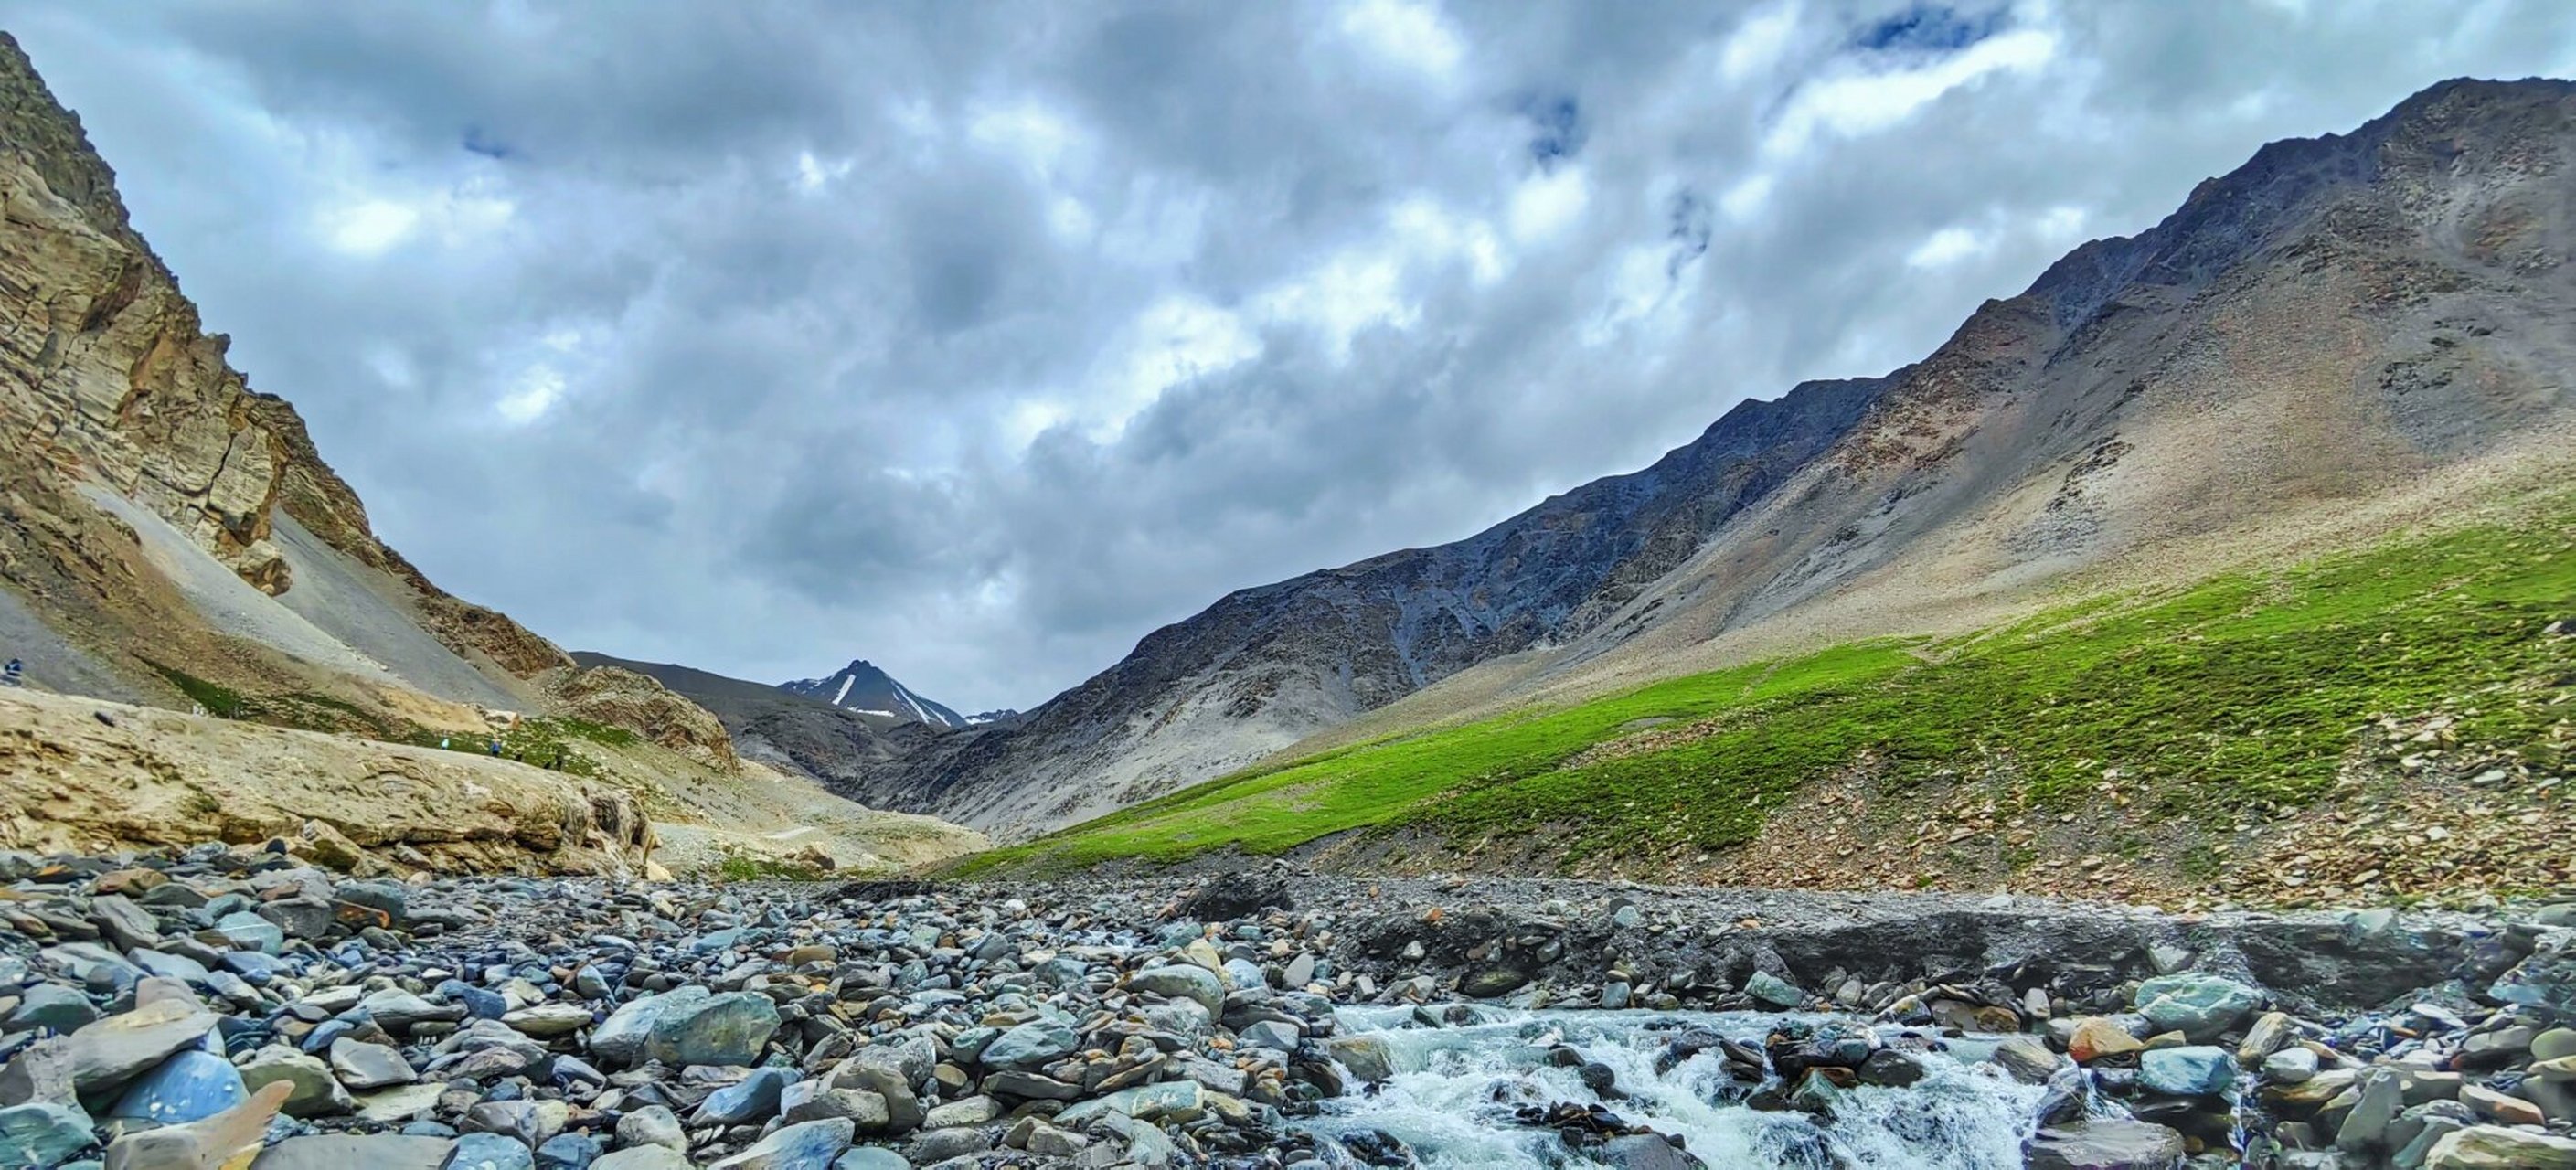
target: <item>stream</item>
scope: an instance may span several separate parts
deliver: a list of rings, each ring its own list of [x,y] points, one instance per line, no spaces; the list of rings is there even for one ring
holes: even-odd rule
[[[2023,1140],[2033,1131],[2043,1089],[2018,1083],[1984,1059],[1993,1045],[1972,1040],[1937,1041],[1943,1051],[1918,1053],[1927,1075],[1903,1088],[1862,1086],[1836,1092],[1826,1118],[1791,1109],[1756,1109],[1745,1102],[1768,1088],[1777,1098],[1789,1087],[1767,1074],[1759,1083],[1735,1079],[1715,1046],[1674,1061],[1675,1041],[1697,1030],[1760,1049],[1774,1030],[1828,1024],[1893,1040],[1905,1030],[1848,1017],[1798,1013],[1568,1010],[1501,1012],[1481,1008],[1477,1020],[1460,1025],[1424,1027],[1409,1008],[1344,1009],[1338,1014],[1345,1032],[1383,1040],[1394,1076],[1382,1086],[1358,1086],[1300,1123],[1330,1159],[1346,1166],[1404,1164],[1402,1150],[1429,1168],[1578,1167],[1603,1164],[1586,1155],[1587,1135],[1569,1141],[1552,1126],[1581,1109],[1599,1106],[1627,1124],[1683,1138],[1686,1149],[1711,1168],[1819,1170],[1849,1166],[1939,1170],[2010,1170],[2021,1166]],[[1585,1063],[1606,1067],[1615,1079],[1607,1096],[1587,1084]]]

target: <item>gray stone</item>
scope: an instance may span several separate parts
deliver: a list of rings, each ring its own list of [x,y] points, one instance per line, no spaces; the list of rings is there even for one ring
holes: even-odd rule
[[[42,983],[26,989],[17,1006],[0,1023],[0,1032],[14,1032],[43,1027],[58,1032],[72,1032],[98,1019],[100,1014],[85,995],[73,989],[56,984]]]
[[[266,1148],[252,1164],[252,1170],[439,1170],[447,1164],[456,1142],[442,1138],[419,1136],[337,1134],[290,1138]]]
[[[2425,1164],[2428,1170],[2576,1170],[2576,1140],[2529,1130],[2492,1126],[2468,1126],[2445,1135],[2430,1148]]]
[[[652,1028],[664,1014],[708,1001],[713,994],[704,986],[690,985],[659,995],[641,998],[620,1007],[596,1028],[590,1036],[590,1048],[593,1055],[613,1065],[624,1066],[641,1062]]]
[[[773,1132],[749,1149],[713,1164],[715,1170],[827,1170],[852,1141],[855,1126],[848,1119],[828,1119],[783,1127]]]
[[[615,1128],[615,1137],[620,1147],[658,1146],[684,1152],[687,1147],[686,1135],[676,1115],[668,1107],[653,1105],[625,1112]]]
[[[2132,1002],[2157,1032],[2180,1031],[2196,1043],[2214,1039],[2262,1004],[2261,991],[2226,977],[2202,973],[2184,973],[2158,976],[2141,984]]]
[[[2359,1099],[2343,1120],[2335,1136],[2336,1148],[2348,1152],[2359,1153],[2378,1148],[2386,1142],[2389,1127],[2404,1106],[2403,1087],[2396,1073],[2385,1069],[2376,1069],[2365,1073],[2358,1084]]]
[[[1191,964],[1171,964],[1138,972],[1130,978],[1129,987],[1135,991],[1194,1001],[1207,1010],[1211,1018],[1222,1017],[1226,990],[1215,973]]]
[[[254,1092],[273,1081],[288,1081],[293,1088],[282,1109],[289,1117],[306,1118],[346,1113],[355,1106],[352,1099],[322,1060],[282,1045],[271,1045],[261,1049],[239,1067],[245,1086]]]
[[[345,1087],[354,1090],[368,1090],[413,1083],[419,1075],[397,1050],[389,1046],[342,1037],[333,1041],[329,1049],[329,1064],[333,1073]]]
[[[1011,1028],[984,1048],[981,1059],[983,1063],[994,1068],[1034,1069],[1075,1052],[1080,1046],[1080,1036],[1069,1026],[1053,1020],[1041,1019]]]
[[[607,1153],[591,1163],[590,1170],[692,1170],[692,1164],[681,1152],[658,1145],[646,1145]]]
[[[654,1020],[645,1048],[646,1056],[670,1065],[746,1066],[756,1063],[782,1021],[775,1005],[765,996],[741,992],[714,995],[702,1001],[674,1006]]]
[[[196,1045],[215,1025],[217,1017],[197,1005],[165,999],[90,1023],[70,1035],[45,1043],[60,1046],[65,1053],[73,1086],[84,1096],[111,1091],[155,1067],[180,1050]]]
[[[2183,1165],[2187,1150],[2182,1135],[2168,1127],[2133,1120],[2097,1118],[2073,1125],[2040,1129],[2025,1147],[2025,1170],[2175,1170]]]
[[[696,1126],[732,1126],[765,1120],[779,1112],[781,1093],[797,1078],[792,1070],[774,1066],[755,1069],[743,1080],[709,1094],[691,1118],[690,1123]]]
[[[534,1170],[535,1162],[533,1152],[528,1145],[512,1137],[490,1132],[465,1133],[456,1139],[446,1170]]]
[[[1767,972],[1755,971],[1747,981],[1744,990],[1757,1004],[1775,1010],[1792,1010],[1801,1005],[1804,995],[1798,988],[1784,980]]]
[[[2045,1084],[2064,1059],[2050,1050],[2036,1036],[2016,1035],[2002,1042],[1995,1050],[1993,1060],[2017,1080],[2025,1084]]]

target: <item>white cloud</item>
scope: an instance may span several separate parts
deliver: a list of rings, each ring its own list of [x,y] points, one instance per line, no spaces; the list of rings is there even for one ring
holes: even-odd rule
[[[1764,139],[1763,151],[1771,156],[1795,156],[1820,135],[1852,137],[1890,129],[1949,92],[1998,73],[2035,73],[2057,57],[2061,43],[2054,32],[2038,29],[2020,29],[1991,36],[1959,52],[1920,67],[1843,74],[1802,85]]]
[[[1907,254],[1905,261],[1908,266],[1920,269],[1943,267],[1979,254],[1988,247],[1988,241],[1977,232],[1953,225],[1934,232]]]
[[[418,225],[421,215],[418,207],[391,199],[366,199],[356,203],[328,209],[322,214],[322,229],[330,245],[341,252],[370,258],[392,249],[409,237]]]
[[[515,426],[525,426],[544,416],[565,395],[566,381],[562,374],[551,366],[537,365],[523,371],[510,391],[495,402],[494,409],[507,422]]]
[[[1106,441],[1119,435],[1131,420],[1176,385],[1227,369],[1260,356],[1262,343],[1236,314],[1197,297],[1173,296],[1156,302],[1131,322],[1093,379],[1088,400],[1064,411],[1063,419],[1084,421],[1093,441]],[[1017,425],[1025,427],[1050,408],[1043,407]]]
[[[809,150],[799,152],[796,162],[797,186],[805,193],[819,192],[833,182],[848,175],[855,166],[855,160],[847,158],[825,161]]]
[[[1341,30],[1387,61],[1414,68],[1435,79],[1445,81],[1455,77],[1466,53],[1463,45],[1436,4],[1406,0],[1356,0],[1342,9]]]
[[[1729,81],[1739,81],[1773,65],[1784,57],[1798,28],[1800,13],[1796,3],[1782,3],[1757,13],[1742,21],[1724,43],[1720,58],[1721,75]]]
[[[1583,168],[1567,166],[1548,172],[1533,173],[1516,187],[1510,201],[1508,220],[1513,238],[1525,244],[1545,240],[1558,234],[1583,215],[1589,199],[1589,185]]]
[[[1776,177],[1766,173],[1756,173],[1729,185],[1719,198],[1720,210],[1732,221],[1743,222],[1758,214],[1766,204],[1776,184]]]

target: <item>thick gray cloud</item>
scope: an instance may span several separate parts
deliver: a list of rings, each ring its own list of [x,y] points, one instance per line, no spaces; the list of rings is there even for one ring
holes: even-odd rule
[[[390,540],[444,584],[569,644],[767,679],[818,673],[860,654],[960,708],[1033,704],[1230,589],[1470,532],[1579,482],[1644,464],[1747,396],[1775,396],[1800,378],[1877,373],[1924,354],[1985,297],[2010,295],[2082,238],[2139,231],[2268,139],[2347,130],[2439,78],[2576,72],[2576,22],[2559,3],[1870,3],[1450,5],[1421,0],[1283,4],[368,3],[61,4],[13,3],[5,20],[117,170],[130,207],[257,387],[291,398]]]

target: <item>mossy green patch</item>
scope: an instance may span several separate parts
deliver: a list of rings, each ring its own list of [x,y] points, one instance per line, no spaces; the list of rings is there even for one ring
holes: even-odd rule
[[[1273,854],[1342,830],[1402,827],[1461,843],[1541,833],[1571,858],[1717,848],[1746,841],[1804,783],[1863,763],[1891,789],[1968,773],[2000,785],[2007,802],[2067,809],[2116,791],[2158,815],[2208,824],[2295,807],[2325,793],[2372,718],[2446,708],[2461,747],[2561,768],[2576,640],[2542,633],[2551,621],[2576,616],[2576,497],[2560,496],[2509,522],[2404,539],[2282,570],[2225,575],[2156,595],[2098,595],[1966,638],[1871,641],[1674,680],[1570,708],[1526,712],[1358,745],[1287,766],[1236,773],[961,865],[967,873],[1020,866],[1049,871],[1120,859],[1167,861],[1226,846]]]

